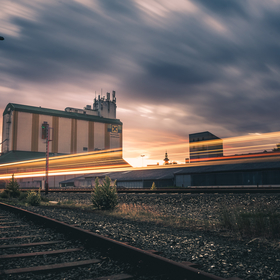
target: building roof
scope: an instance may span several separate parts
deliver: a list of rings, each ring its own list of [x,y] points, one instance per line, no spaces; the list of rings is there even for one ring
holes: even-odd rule
[[[278,158],[278,161],[260,162],[235,163],[231,164],[211,165],[188,167],[184,168],[176,173],[176,175],[190,174],[201,173],[207,173],[224,172],[245,171],[253,170],[255,171],[259,170],[274,169],[279,169],[280,167],[280,162]]]
[[[104,172],[89,174],[82,176],[63,181],[59,183],[64,183],[73,182],[77,180],[81,180],[93,179],[97,177],[102,178],[102,177],[107,176],[111,178],[112,181],[117,180],[118,182],[127,181],[136,181],[159,180],[164,180],[173,179],[174,177],[174,173],[179,171],[183,168],[164,168],[148,169],[135,170],[132,168],[131,170],[112,172]]]
[[[280,169],[280,157],[276,157],[268,159],[271,161],[264,161],[245,162],[245,161],[237,163],[235,162],[229,162],[226,164],[221,164],[213,165],[209,164],[201,166],[192,166],[188,165],[186,166],[182,165],[175,168],[173,167],[169,167],[150,169],[133,169],[124,171],[112,172],[104,172],[89,174],[60,182],[61,183],[67,183],[81,180],[94,179],[97,177],[101,178],[105,176],[109,176],[113,180],[117,180],[118,182],[131,181],[166,180],[174,179],[175,175],[184,175],[204,173],[227,172],[248,171],[252,170],[253,171],[273,169]]]
[[[44,158],[46,155],[46,153],[44,152],[37,152],[19,151],[10,151],[0,156],[0,164],[8,163],[13,162],[18,162],[27,160]],[[56,155],[61,155],[63,154],[58,154],[50,153],[49,156],[51,157]]]
[[[69,112],[64,111],[45,108],[32,106],[17,104],[13,103],[9,103],[6,107],[3,113],[3,116],[7,114],[11,111],[17,111],[30,113],[48,115],[67,118],[72,118],[82,120],[98,122],[114,124],[118,124],[120,125],[123,123],[118,119],[110,119],[92,115]]]
[[[190,142],[194,141],[195,143],[195,140],[200,141],[213,140],[218,139],[216,140],[220,140],[222,139],[213,134],[208,131],[204,131],[206,132],[202,132],[190,134],[189,135]],[[195,139],[196,138],[198,139]]]

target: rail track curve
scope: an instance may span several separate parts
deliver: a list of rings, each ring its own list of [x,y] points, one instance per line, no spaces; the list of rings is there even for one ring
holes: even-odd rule
[[[178,279],[201,280],[225,280],[225,278],[219,277],[205,272],[194,267],[192,263],[179,263],[165,258],[158,255],[153,252],[145,251],[126,244],[68,224],[10,205],[2,203],[0,203],[0,209],[14,213],[25,217],[36,224],[42,224],[46,227],[53,228],[62,233],[70,236],[76,240],[82,240],[84,245],[87,248],[93,248],[102,252],[110,252],[110,257],[133,264],[145,270],[147,276],[147,271],[153,275],[153,278],[138,278],[141,279]],[[91,279],[116,279],[138,279],[132,275],[125,274],[121,275],[115,275],[105,278],[100,277]],[[75,266],[82,266],[99,262],[99,260],[91,259],[82,263],[76,263]],[[11,270],[2,267],[0,273],[0,278],[11,274]],[[57,269],[53,263],[52,267],[33,267],[34,272],[46,269]],[[17,269],[17,273],[26,273],[27,268],[22,267]],[[240,278],[229,278],[226,280],[237,280]],[[69,264],[63,263],[65,270]],[[41,253],[35,252],[33,254],[36,256]],[[44,251],[43,256],[48,254]],[[78,251],[80,248],[74,248],[74,249]],[[160,276],[160,278],[156,275],[157,272]]]

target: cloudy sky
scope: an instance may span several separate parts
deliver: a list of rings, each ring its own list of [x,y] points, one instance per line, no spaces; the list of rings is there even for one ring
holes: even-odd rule
[[[166,149],[171,160],[182,161],[188,156],[188,134],[207,130],[221,137],[226,137],[275,131],[279,131],[280,109],[280,2],[276,0],[136,0],[33,0],[21,0],[17,1],[1,0],[0,35],[6,39],[0,42],[0,106],[1,112],[9,102],[64,110],[65,106],[83,108],[86,104],[91,104],[95,94],[110,92],[116,89],[117,101],[117,117],[124,123],[124,157],[129,158],[140,158],[144,154],[145,164],[151,160],[162,162]]]

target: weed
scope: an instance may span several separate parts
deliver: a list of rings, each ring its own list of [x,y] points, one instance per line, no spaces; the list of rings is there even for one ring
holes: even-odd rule
[[[41,196],[41,201],[44,202],[49,202],[49,200],[47,196]]]
[[[28,191],[26,202],[27,200],[27,203],[33,206],[37,206],[40,205],[41,199],[40,190],[38,193],[34,191],[30,191],[29,193]]]
[[[151,190],[156,190],[156,188],[157,190],[156,185],[154,181],[151,188]]]
[[[102,185],[99,184],[99,180],[98,177],[96,178],[94,191],[92,194],[91,199],[94,207],[100,210],[111,210],[115,208],[118,203],[118,197],[116,189],[116,180],[113,185],[112,187],[111,184],[111,180],[107,175]]]
[[[9,193],[4,190],[0,195],[1,198],[9,198]]]
[[[221,210],[220,222],[221,226],[226,228],[237,232],[242,235],[246,236],[259,237],[271,237],[275,238],[280,236],[280,214],[276,208],[272,208],[263,209],[258,207],[250,209],[245,210],[243,209],[241,210],[237,208],[225,209]]]
[[[19,197],[18,200],[21,201],[25,201],[27,199],[28,193],[26,192],[21,192]]]

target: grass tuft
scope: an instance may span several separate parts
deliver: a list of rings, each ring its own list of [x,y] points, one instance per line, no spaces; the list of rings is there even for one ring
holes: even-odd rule
[[[274,238],[280,237],[280,213],[278,209],[274,207],[259,208],[257,207],[250,209],[245,210],[237,207],[235,208],[222,208],[220,220],[221,226],[227,229],[237,232],[242,236]]]

